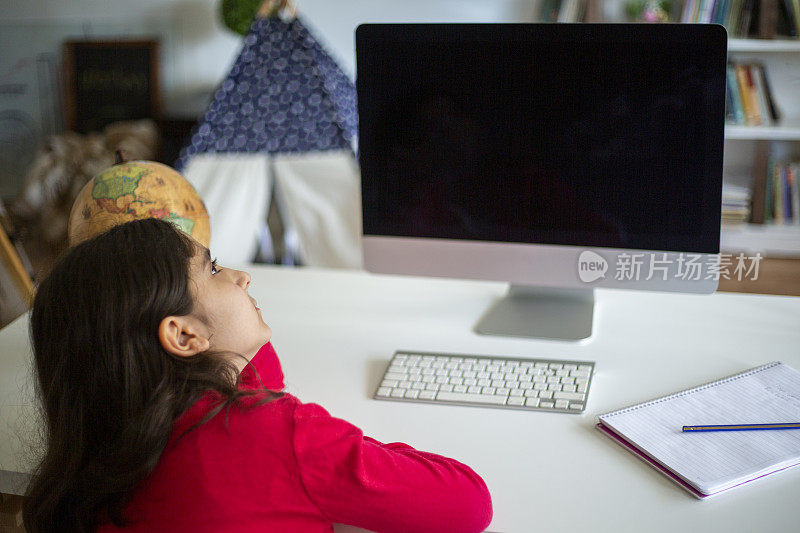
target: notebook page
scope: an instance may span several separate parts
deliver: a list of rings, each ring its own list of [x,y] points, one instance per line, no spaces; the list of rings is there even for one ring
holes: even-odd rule
[[[691,425],[800,422],[800,373],[783,363],[772,363],[728,378],[656,400],[600,416],[601,421],[703,493],[710,494],[800,462],[800,430],[715,432],[682,432],[682,426]]]

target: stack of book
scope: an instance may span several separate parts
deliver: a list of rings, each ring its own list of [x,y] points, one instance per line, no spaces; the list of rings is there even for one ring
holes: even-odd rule
[[[800,162],[789,162],[770,160],[766,178],[766,187],[764,217],[764,222],[772,222],[777,225],[800,225]]]
[[[780,113],[775,104],[770,87],[767,75],[763,65],[756,63],[743,64],[730,62],[727,66],[727,87],[726,120],[729,124],[753,126],[772,125],[780,121]]]
[[[750,219],[750,210],[751,196],[749,187],[735,186],[724,182],[722,190],[722,223],[726,225],[735,225],[742,224]]]
[[[797,37],[800,33],[800,0],[686,0],[681,16],[681,22],[694,23],[712,23],[723,24],[731,37],[741,37],[758,36],[762,38],[772,38],[776,35],[782,35],[788,37]]]

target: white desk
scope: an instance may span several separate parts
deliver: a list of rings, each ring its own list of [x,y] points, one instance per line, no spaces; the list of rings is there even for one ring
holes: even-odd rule
[[[403,441],[416,447],[454,457],[473,467],[486,480],[494,501],[494,520],[489,530],[509,532],[544,531],[796,531],[800,496],[800,468],[784,471],[701,503],[593,428],[598,414],[708,381],[776,359],[800,369],[800,298],[725,294],[703,296],[597,290],[594,337],[578,344],[480,336],[471,329],[490,304],[505,293],[504,284],[380,276],[358,272],[252,267],[252,291],[273,331],[273,342],[283,363],[289,391],[305,402],[317,402],[381,441]],[[585,415],[577,415],[377,401],[370,399],[391,356],[396,349],[593,360],[598,363]],[[19,492],[30,466],[19,438],[29,438],[31,428],[19,422],[32,412],[23,399],[29,394],[27,324],[23,317],[0,333],[0,491]]]

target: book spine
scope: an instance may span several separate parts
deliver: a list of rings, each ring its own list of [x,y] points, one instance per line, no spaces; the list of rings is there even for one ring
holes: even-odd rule
[[[743,108],[740,89],[733,63],[728,63],[726,70],[728,86],[728,90],[732,103],[732,109],[734,117],[734,123],[740,125],[746,124],[746,120]]]
[[[755,116],[751,104],[751,100],[749,94],[749,86],[746,77],[746,73],[745,66],[741,64],[735,64],[734,69],[736,74],[742,105],[745,115],[745,124],[750,126],[754,125]]]
[[[756,96],[763,125],[770,125],[772,122],[772,117],[769,109],[769,105],[763,81],[763,65],[757,64],[753,64],[751,67],[751,72],[754,82]]]
[[[765,188],[766,192],[765,197],[765,201],[764,222],[771,222],[773,218],[774,181],[775,172],[777,168],[777,164],[771,157],[767,172]]]
[[[784,222],[785,225],[793,224],[792,195],[792,187],[791,182],[792,178],[791,173],[791,163],[785,163],[783,167],[782,191]]]
[[[681,23],[690,23],[690,17],[692,6],[692,0],[688,0],[684,2],[680,20]]]
[[[800,172],[800,164],[796,163],[790,166],[792,181],[792,204],[793,220],[794,224],[800,226],[800,175],[797,173]]]
[[[763,125],[763,116],[760,105],[757,89],[755,82],[755,78],[753,74],[753,66],[749,64],[744,66],[745,75],[745,79],[747,86],[747,92],[750,106],[753,117],[753,125],[758,126]]]
[[[746,38],[749,34],[750,26],[752,15],[755,5],[755,0],[745,0],[745,2],[742,9],[742,13],[740,21],[739,35]]]
[[[779,13],[777,33],[783,35],[796,37],[797,33],[795,27],[794,17],[791,0],[780,0],[779,9]]]
[[[712,4],[709,17],[709,22],[717,23],[717,17],[723,0],[715,0],[710,4]]]
[[[782,180],[784,179],[783,166],[783,164],[776,165],[775,174],[773,181],[773,222],[778,225],[783,225],[783,218]]]
[[[768,104],[770,116],[771,116],[773,123],[779,122],[781,118],[781,114],[778,108],[772,95],[771,87],[767,73],[766,67],[762,67],[761,71],[763,84]]]
[[[792,0],[792,8],[795,27],[795,31],[798,36],[800,36],[800,0]]]
[[[711,22],[712,18],[712,12],[714,5],[714,0],[703,0],[702,9],[701,14],[699,20],[702,23],[707,23]]]
[[[731,0],[725,0],[722,4],[722,9],[719,10],[719,20],[716,21],[726,27],[726,23],[728,22],[728,13],[730,13],[731,7]]]
[[[743,0],[734,0],[729,19],[729,31],[731,35],[736,37],[740,35],[739,30],[742,12]]]
[[[774,38],[777,30],[778,14],[778,0],[762,0],[760,4],[759,21],[759,37],[765,39],[770,39]]]

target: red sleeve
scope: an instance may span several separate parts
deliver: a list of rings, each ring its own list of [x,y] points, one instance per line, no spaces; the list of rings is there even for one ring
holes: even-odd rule
[[[402,443],[383,444],[374,439],[364,436],[361,430],[346,421],[333,417],[317,404],[298,404],[294,416],[293,444],[302,482],[311,500],[331,522],[347,524],[379,532],[442,532],[481,532],[491,523],[492,511],[491,498],[485,483],[473,470],[457,461],[431,453],[422,452]]]

